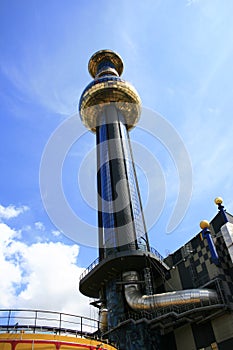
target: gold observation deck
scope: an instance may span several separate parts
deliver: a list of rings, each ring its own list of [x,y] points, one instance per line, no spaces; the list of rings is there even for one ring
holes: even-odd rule
[[[110,50],[102,50],[95,53],[90,59],[88,67],[90,75],[95,78],[85,89],[80,99],[79,109],[82,122],[89,130],[95,132],[97,126],[101,125],[101,117],[105,106],[114,103],[117,108],[122,114],[124,117],[126,125],[128,130],[132,129],[137,123],[139,119],[141,110],[141,100],[136,90],[131,84],[120,78],[123,70],[123,62],[120,56],[116,53]]]

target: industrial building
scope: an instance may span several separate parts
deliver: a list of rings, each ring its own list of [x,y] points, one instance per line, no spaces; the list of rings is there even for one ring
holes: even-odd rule
[[[136,126],[140,116],[140,97],[134,88],[120,77],[123,69],[123,63],[119,55],[109,50],[102,50],[94,54],[89,61],[89,71],[94,79],[83,92],[80,101],[80,115],[85,126],[96,134],[97,150],[98,210],[99,234],[99,257],[83,274],[80,281],[80,291],[86,296],[97,299],[94,304],[100,309],[100,335],[114,343],[120,349],[179,349],[231,349],[233,344],[232,309],[232,223],[232,215],[226,214],[220,198],[215,199],[220,211],[210,223],[201,221],[201,232],[183,247],[165,259],[154,249],[150,248],[141,202],[129,136],[129,131]]]
[[[123,63],[121,57],[111,50],[101,50],[94,54],[89,61],[89,72],[94,79],[86,88],[81,96],[79,108],[81,119],[85,126],[95,134],[97,154],[98,220],[99,257],[82,273],[79,287],[81,292],[95,301],[91,303],[99,309],[99,318],[92,331],[84,320],[76,322],[70,320],[71,315],[55,316],[57,324],[48,325],[44,318],[38,316],[39,311],[35,311],[34,318],[20,317],[10,310],[1,316],[5,323],[0,321],[0,349],[14,350],[39,348],[44,349],[67,349],[72,348],[136,350],[233,350],[233,216],[226,212],[221,197],[214,199],[219,211],[210,223],[204,220],[200,223],[200,232],[182,247],[165,258],[150,246],[141,201],[129,135],[130,130],[135,127],[140,117],[141,102],[138,94],[134,87],[120,77],[123,70]],[[20,320],[19,324],[14,325],[15,319]],[[68,328],[68,320],[74,326]],[[28,321],[33,319],[35,323]]]

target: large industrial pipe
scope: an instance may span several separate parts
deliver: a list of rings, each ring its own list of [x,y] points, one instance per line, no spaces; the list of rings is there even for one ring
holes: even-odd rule
[[[101,332],[102,333],[103,333],[107,330],[108,326],[108,311],[107,309],[102,307],[100,310],[99,315],[99,328]]]
[[[216,302],[218,298],[217,294],[215,291],[207,289],[194,289],[178,291],[168,292],[159,294],[149,295],[142,295],[139,286],[137,282],[139,279],[138,272],[134,271],[123,272],[123,282],[133,282],[131,283],[125,283],[125,294],[126,300],[128,304],[133,310],[138,311],[142,311],[144,310],[149,311],[163,307],[184,305],[185,304],[202,303],[207,304],[211,302]]]

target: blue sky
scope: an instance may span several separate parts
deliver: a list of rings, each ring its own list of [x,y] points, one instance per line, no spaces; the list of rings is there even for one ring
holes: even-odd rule
[[[12,274],[0,270],[1,277],[10,279],[0,291],[2,307],[29,305],[36,308],[41,298],[41,307],[48,307],[43,296],[37,296],[32,267],[39,280],[46,269],[41,269],[35,256],[26,252],[41,252],[50,248],[55,259],[63,257],[68,271],[75,271],[76,275],[68,275],[77,282],[77,274],[97,257],[96,249],[80,245],[78,239],[74,242],[59,232],[59,228],[53,225],[44,208],[40,194],[39,181],[40,162],[46,144],[54,131],[59,125],[77,112],[77,106],[82,91],[91,80],[87,70],[88,60],[95,51],[105,48],[115,50],[122,56],[125,66],[123,77],[132,83],[139,92],[144,107],[160,114],[181,138],[189,156],[193,175],[191,183],[192,193],[187,211],[178,227],[168,234],[167,227],[179,193],[179,185],[184,187],[184,182],[180,183],[177,170],[180,166],[171,156],[169,147],[155,136],[166,137],[159,131],[151,136],[144,128],[143,115],[138,127],[131,132],[132,140],[143,146],[153,154],[160,172],[151,174],[149,169],[140,169],[140,154],[134,146],[144,206],[153,192],[156,224],[149,231],[150,243],[164,255],[175,250],[199,231],[199,222],[203,219],[211,219],[217,211],[213,201],[216,196],[222,196],[227,210],[233,213],[232,182],[233,89],[232,84],[233,25],[232,21],[233,3],[229,0],[215,0],[143,1],[121,0],[116,3],[104,0],[100,1],[25,1],[2,0],[0,7],[0,70],[1,176],[0,190],[2,249],[5,266]],[[86,132],[77,116],[77,133],[82,135],[70,149],[64,162],[63,175],[63,187],[68,202],[77,215],[92,225],[96,225],[95,210],[84,200],[78,182],[78,174],[83,161],[94,147],[94,135]],[[86,196],[93,194],[91,201],[95,203],[95,161],[92,157],[93,164],[86,165],[87,182]],[[72,304],[60,306],[63,292],[52,307],[64,310],[72,309]],[[7,290],[11,290],[12,299],[6,300]],[[148,188],[148,174],[153,187]],[[164,190],[164,201],[158,196]],[[67,261],[67,254],[71,256]]]

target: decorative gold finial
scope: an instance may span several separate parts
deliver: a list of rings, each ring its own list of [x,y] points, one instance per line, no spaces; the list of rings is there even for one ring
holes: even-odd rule
[[[94,79],[96,76],[100,76],[107,73],[111,73],[111,74],[120,76],[122,74],[123,68],[123,61],[119,54],[110,50],[101,50],[92,55],[92,56],[89,61],[88,68],[90,74]]]
[[[220,197],[216,197],[214,201],[216,205],[221,205],[223,203],[223,199]]]
[[[200,228],[203,229],[211,227],[210,226],[209,222],[206,220],[202,220],[200,223]]]
[[[100,50],[93,55],[90,59],[88,68],[91,75],[94,79],[85,89],[82,94],[80,99],[79,108],[81,119],[84,125],[90,130],[96,132],[97,127],[101,125],[101,117],[103,114],[105,107],[111,104],[114,104],[124,117],[124,120],[128,130],[131,130],[137,123],[139,119],[141,111],[141,101],[139,95],[132,85],[127,82],[120,77],[123,70],[123,62],[120,56],[116,53],[110,50]]]

